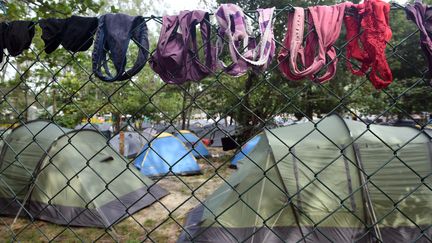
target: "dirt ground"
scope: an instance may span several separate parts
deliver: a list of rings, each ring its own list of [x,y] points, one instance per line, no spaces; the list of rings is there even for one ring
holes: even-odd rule
[[[211,154],[218,156],[207,159],[200,159],[199,163],[202,169],[203,174],[194,176],[180,176],[182,177],[171,176],[155,180],[157,184],[169,191],[170,194],[166,196],[159,201],[133,215],[113,227],[115,228],[105,230],[101,229],[78,227],[65,227],[41,221],[36,221],[32,222],[27,219],[18,219],[16,223],[11,227],[14,218],[0,217],[0,242],[10,242],[14,241],[27,242],[44,242],[53,241],[57,242],[61,241],[66,242],[88,242],[92,241],[107,242],[176,242],[177,239],[181,232],[181,225],[183,225],[188,212],[202,201],[223,183],[222,177],[226,179],[236,170],[228,168],[230,159],[232,158],[232,152],[225,152],[218,148],[211,148]]]

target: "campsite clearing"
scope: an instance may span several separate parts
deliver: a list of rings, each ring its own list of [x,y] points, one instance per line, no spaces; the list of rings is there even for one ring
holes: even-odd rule
[[[175,242],[180,234],[182,225],[189,210],[198,205],[199,201],[204,199],[223,183],[223,178],[227,178],[236,170],[228,169],[232,156],[232,152],[225,152],[220,148],[210,148],[212,154],[221,154],[221,157],[208,159],[211,165],[204,159],[199,159],[199,164],[202,168],[203,175],[191,176],[183,176],[179,177],[171,176],[165,177],[157,182],[162,188],[166,188],[170,194],[166,196],[159,201],[150,206],[138,212],[114,226],[114,231],[87,227],[66,227],[38,220],[32,222],[28,219],[20,218],[17,221],[12,227],[15,232],[20,232],[14,240],[24,242],[36,242],[61,241],[74,238],[77,240],[89,241],[112,242],[118,241],[123,242]],[[6,242],[13,239],[9,237],[12,233],[8,226],[12,224],[14,218],[8,217],[0,217],[0,242]],[[193,194],[196,198],[191,195],[191,189],[196,191]],[[145,237],[147,232],[148,238]],[[157,231],[153,230],[157,227]]]

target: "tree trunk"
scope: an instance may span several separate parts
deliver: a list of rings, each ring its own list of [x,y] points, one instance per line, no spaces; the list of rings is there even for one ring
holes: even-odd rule
[[[184,130],[186,129],[188,114],[188,110],[190,109],[186,109],[187,103],[187,96],[190,90],[190,83],[186,88],[183,93],[182,110],[181,116],[182,124],[182,129]]]
[[[52,91],[52,95],[53,103],[52,107],[53,113],[52,115],[55,114],[56,110],[56,87],[54,87]]]
[[[112,114],[113,121],[114,123],[114,128],[113,126],[114,133],[118,132],[120,129],[120,113],[116,112]]]
[[[241,125],[243,129],[241,134],[240,134],[238,138],[238,142],[242,142],[245,141],[251,137],[254,131],[253,130],[254,121],[253,116],[247,108],[251,108],[250,107],[249,93],[253,86],[254,80],[256,78],[256,74],[252,72],[250,72],[245,82],[244,91],[245,95],[243,98],[243,106],[240,107],[240,111],[238,116],[236,120],[237,120],[239,125]]]
[[[25,108],[25,122],[28,122],[28,115],[29,117],[28,108],[29,108],[28,105],[29,101],[28,103],[28,89],[25,85],[23,88],[24,93],[25,105],[24,110]]]
[[[187,122],[186,129],[189,129],[190,125],[190,122],[192,114],[192,108],[191,106],[188,110]]]
[[[311,87],[309,87],[306,92],[305,97],[305,103],[306,105],[305,110],[305,114],[309,119],[313,119],[313,104],[310,98],[311,94]]]

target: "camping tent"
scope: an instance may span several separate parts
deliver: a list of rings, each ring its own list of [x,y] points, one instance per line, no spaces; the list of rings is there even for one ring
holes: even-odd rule
[[[132,158],[136,156],[141,150],[143,146],[153,138],[154,137],[150,134],[146,133],[130,132],[122,132],[124,137],[123,146],[123,155],[128,158]],[[110,144],[111,147],[121,154],[122,154],[121,148],[120,150],[121,145],[120,140],[121,136],[120,133],[119,133],[109,140]]]
[[[157,135],[158,133],[156,129],[152,128],[147,128],[145,129],[144,129],[142,133],[147,137],[152,137]]]
[[[432,129],[426,128],[422,131],[425,133],[431,137],[432,137]]]
[[[13,129],[8,129],[4,130],[0,130],[0,152],[2,147],[3,147],[4,143],[5,140],[11,131]]]
[[[74,129],[76,130],[80,130],[85,129],[94,130],[98,131],[108,139],[111,137],[111,129],[112,125],[109,123],[102,123],[98,124],[92,123],[86,123],[84,124],[80,124],[76,125]]]
[[[98,124],[90,123],[87,123],[83,124],[79,124],[74,127],[75,130],[85,129],[94,130],[100,130],[99,126]]]
[[[151,128],[152,126],[153,125],[149,122],[142,122],[141,125],[141,129]]]
[[[216,126],[215,124],[209,124],[211,125],[206,125],[200,133],[197,133],[198,136],[201,137],[207,138],[213,140],[213,143],[210,145],[213,147],[222,147],[222,138],[229,136],[231,136],[235,134],[236,127],[235,125],[227,126],[220,125]]]
[[[196,160],[191,151],[177,138],[171,134],[167,133],[162,133],[152,141],[144,146],[138,157],[134,161],[135,166],[146,176],[160,176],[170,174],[172,173],[180,175],[192,175],[201,173],[200,168]]]
[[[431,147],[430,138],[414,128],[406,127],[391,127],[371,124],[369,128],[361,122],[344,120],[338,116],[332,115],[314,124],[310,122],[266,131],[248,157],[256,162],[252,164],[247,157],[238,162],[243,164],[232,177],[205,200],[204,205],[200,205],[190,212],[179,242],[341,242],[428,242],[432,235],[432,206]]]
[[[244,158],[253,150],[258,143],[262,135],[258,135],[256,136],[255,136],[251,139],[245,144],[241,147],[240,151],[237,152],[231,162],[231,166],[236,168],[237,166],[238,161],[239,161]]]
[[[209,157],[210,153],[206,147],[200,139],[193,133],[187,130],[181,130],[177,133],[175,133],[175,136],[179,139],[186,145],[188,149],[192,151],[193,155],[197,158],[205,157]]]
[[[34,121],[14,129],[7,138],[8,146],[4,146],[0,155],[0,214],[14,216],[18,215],[44,220],[62,225],[100,227],[109,227],[166,195],[166,191],[128,165],[127,161],[116,153],[108,146],[105,138],[99,132],[91,130],[72,131],[44,121]]]
[[[178,128],[180,127],[173,124],[158,124],[156,125],[152,128],[158,132],[156,133],[164,133],[162,132],[168,133],[172,133],[170,134],[177,132],[177,131],[182,129]]]
[[[188,129],[192,132],[198,135],[199,134],[201,134],[204,130],[206,126],[208,127],[212,125],[213,124],[211,120],[203,119],[194,119],[196,120],[191,120]]]

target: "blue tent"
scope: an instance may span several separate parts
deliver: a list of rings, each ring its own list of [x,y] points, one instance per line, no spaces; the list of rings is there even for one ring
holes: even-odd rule
[[[245,144],[242,147],[240,151],[238,151],[231,162],[231,166],[235,167],[237,166],[237,162],[245,157],[245,153],[247,156],[255,147],[258,143],[260,139],[261,135],[257,135],[251,139]]]
[[[176,137],[168,133],[162,133],[150,143],[147,143],[143,148],[139,156],[134,160],[134,164],[145,176],[161,176],[169,174],[188,175],[197,174],[201,174],[200,168],[195,158],[186,146]]]
[[[192,151],[193,155],[197,158],[205,157],[209,157],[210,155],[209,151],[208,150],[201,140],[193,133],[187,130],[180,130],[179,133],[176,133],[176,137],[182,141],[188,148],[188,149]]]

